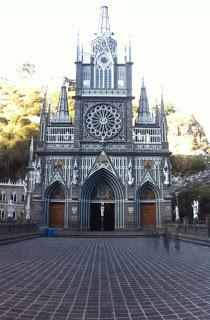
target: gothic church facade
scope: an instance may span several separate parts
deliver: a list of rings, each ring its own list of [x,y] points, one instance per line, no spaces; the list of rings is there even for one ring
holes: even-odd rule
[[[43,227],[50,227],[83,230],[134,230],[147,227],[160,227],[171,221],[170,162],[169,158],[170,154],[167,139],[167,125],[162,96],[160,106],[156,107],[155,113],[151,114],[148,103],[146,88],[143,82],[141,87],[138,114],[134,123],[132,119],[132,72],[131,49],[130,44],[123,63],[118,63],[117,50],[117,43],[111,32],[107,6],[103,6],[100,10],[100,15],[98,31],[91,43],[91,51],[87,58],[77,46],[75,102],[75,118],[73,124],[68,108],[67,88],[65,82],[61,88],[57,114],[52,115],[47,105],[46,97],[44,97],[40,121],[40,138],[35,149],[36,161],[33,165],[33,144],[31,148],[31,153],[28,170],[28,186],[27,195],[33,220]]]

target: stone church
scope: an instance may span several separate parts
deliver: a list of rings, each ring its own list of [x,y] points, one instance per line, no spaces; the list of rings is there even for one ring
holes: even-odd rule
[[[171,193],[170,189],[171,177],[170,153],[167,140],[167,124],[164,108],[163,95],[160,103],[151,114],[149,107],[146,89],[143,80],[140,95],[138,113],[134,121],[132,115],[132,71],[131,44],[127,50],[123,63],[118,61],[117,50],[117,43],[111,30],[107,6],[101,6],[97,33],[91,43],[91,51],[89,55],[83,53],[78,44],[76,60],[75,113],[75,118],[73,123],[68,108],[68,86],[66,82],[62,85],[56,114],[52,114],[44,96],[40,120],[40,139],[34,147],[31,142],[30,158],[27,177],[27,201],[33,221],[37,222],[41,227],[52,227],[64,229],[103,231],[136,230],[147,227],[160,227],[171,220]]]

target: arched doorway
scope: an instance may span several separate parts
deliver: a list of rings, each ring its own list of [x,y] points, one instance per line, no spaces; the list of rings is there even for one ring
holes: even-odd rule
[[[90,209],[90,229],[93,231],[102,231],[100,230],[109,231],[113,231],[115,227],[115,199],[113,191],[109,184],[106,181],[102,180],[96,185],[91,194]]]
[[[63,228],[64,226],[64,217],[65,201],[65,197],[64,192],[60,186],[56,186],[51,192],[49,200],[49,227],[58,228]]]
[[[155,227],[156,225],[156,199],[155,195],[153,191],[150,187],[147,187],[143,189],[140,196],[141,200],[140,211],[140,218],[141,226],[146,227]]]
[[[114,196],[114,200],[110,201],[110,200],[105,203],[114,203],[114,230],[119,229],[124,229],[124,205],[123,198],[124,200],[123,188],[119,180],[113,173],[106,169],[102,168],[102,169],[95,171],[85,182],[82,188],[81,193],[80,217],[80,224],[81,230],[90,230],[91,204],[91,198],[93,191],[98,184],[103,181],[108,184],[113,192]],[[103,201],[99,201],[100,204]]]

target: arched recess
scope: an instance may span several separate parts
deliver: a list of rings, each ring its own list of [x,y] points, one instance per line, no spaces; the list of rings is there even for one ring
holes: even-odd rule
[[[83,186],[81,194],[80,218],[80,225],[81,229],[90,229],[90,218],[91,196],[93,191],[98,184],[103,181],[108,184],[113,192],[114,198],[114,216],[115,216],[114,227],[115,229],[124,228],[124,201],[123,190],[121,185],[118,179],[109,171],[103,168],[97,171],[93,174],[88,179]],[[110,201],[111,204],[113,201]]]
[[[44,225],[47,226],[57,228],[63,228],[68,226],[67,205],[67,197],[68,199],[67,192],[65,186],[58,181],[56,181],[51,185],[49,187],[45,192],[44,211]]]
[[[136,211],[135,209],[136,215],[135,214],[136,222],[137,227],[156,227],[160,226],[160,215],[159,200],[158,202],[159,196],[159,192],[157,188],[152,184],[149,182],[147,182],[138,189],[136,196]]]

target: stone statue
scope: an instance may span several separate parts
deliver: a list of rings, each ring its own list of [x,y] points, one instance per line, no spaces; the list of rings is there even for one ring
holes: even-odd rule
[[[8,218],[11,219],[13,218],[14,206],[12,200],[8,200],[7,205]]]
[[[27,204],[25,208],[26,214],[26,219],[29,220],[30,220],[30,206],[28,205]]]
[[[132,167],[131,158],[128,166],[128,185],[132,186],[134,182],[134,177],[132,175]]]
[[[101,217],[104,217],[105,206],[103,201],[101,204],[100,210],[101,212]]]
[[[30,221],[30,194],[29,194],[27,199],[27,203],[25,207],[26,219],[28,224]]]
[[[191,205],[193,209],[193,220],[198,220],[198,214],[199,208],[199,204],[198,200],[193,200],[193,203]]]
[[[41,167],[40,158],[36,168],[35,169],[35,182],[37,183],[41,183]]]
[[[175,221],[178,222],[180,221],[179,213],[179,209],[178,206],[175,206],[175,211],[174,209],[175,215]]]
[[[164,183],[165,185],[169,185],[170,183],[170,173],[169,166],[166,158],[165,160],[164,167],[163,167]]]
[[[78,168],[76,158],[75,160],[73,170],[72,183],[75,187],[78,183]]]

